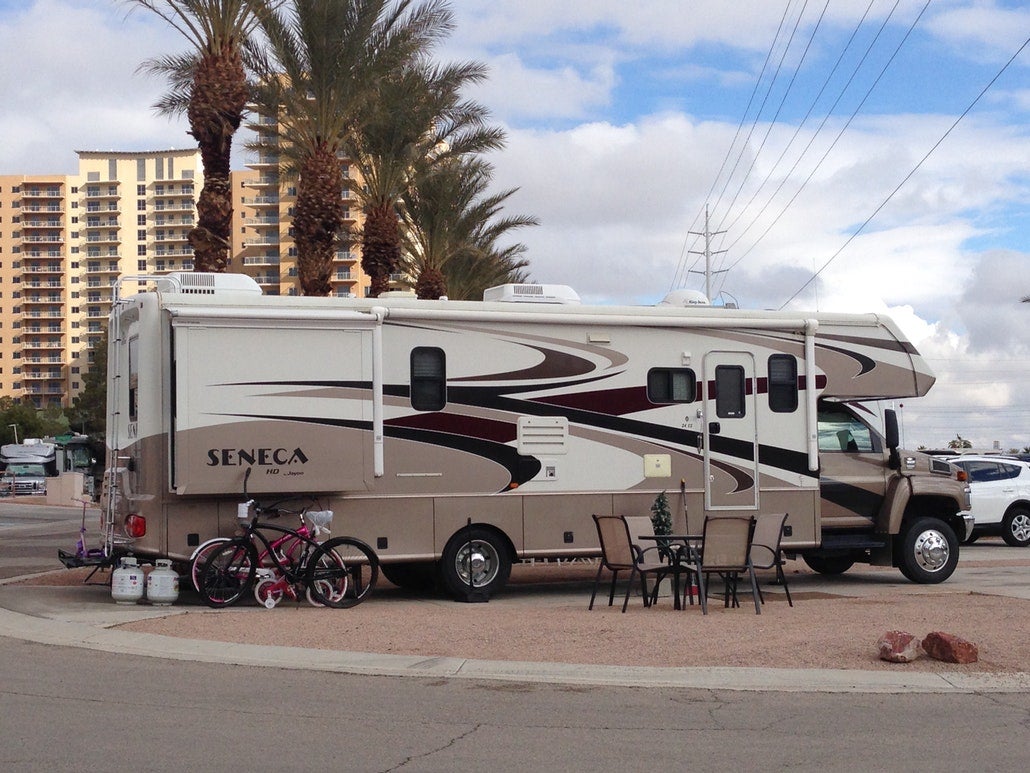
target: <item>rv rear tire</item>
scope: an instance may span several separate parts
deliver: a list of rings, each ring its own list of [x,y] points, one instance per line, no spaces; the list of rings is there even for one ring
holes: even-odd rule
[[[943,581],[950,577],[958,563],[959,553],[959,541],[951,527],[940,519],[929,517],[920,517],[903,524],[901,533],[896,537],[895,547],[901,551],[898,557],[898,567],[904,576],[914,582],[925,584],[935,584]]]
[[[497,532],[488,528],[474,526],[460,529],[449,541],[444,549],[440,563],[440,577],[447,592],[459,598],[473,591],[490,596],[503,588],[509,578],[512,566],[511,554],[506,540]]]

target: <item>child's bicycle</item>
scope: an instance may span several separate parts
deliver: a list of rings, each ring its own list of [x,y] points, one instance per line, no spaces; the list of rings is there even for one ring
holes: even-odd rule
[[[284,514],[298,514],[275,506],[262,508],[250,501],[240,506],[238,517],[246,526],[242,536],[212,540],[193,557],[191,573],[200,596],[211,607],[224,607],[235,603],[252,589],[258,602],[272,609],[284,596],[295,600],[303,588],[311,604],[338,608],[351,607],[365,600],[373,591],[379,575],[379,561],[372,548],[362,541],[351,537],[337,537],[320,544],[316,538],[331,517],[331,511],[321,511],[310,527],[303,522],[305,511],[299,513],[302,519],[301,529],[292,529],[260,520],[260,516],[275,517]],[[273,540],[265,535],[266,530],[283,535]]]
[[[271,609],[286,595],[291,595],[291,590],[286,589],[276,573],[269,554],[274,551],[281,561],[294,564],[301,560],[301,552],[304,545],[303,538],[310,538],[318,541],[328,535],[333,513],[329,511],[317,511],[304,508],[292,511],[278,505],[262,509],[262,513],[272,513],[276,515],[297,515],[300,522],[295,534],[285,533],[270,542],[270,549],[262,549],[259,554],[258,565],[255,574],[254,594],[257,602]],[[195,550],[189,562],[189,577],[194,588],[199,594],[201,572],[214,551],[232,541],[230,537],[217,537],[205,542]],[[312,593],[311,588],[306,588],[307,601],[315,606],[321,606]]]

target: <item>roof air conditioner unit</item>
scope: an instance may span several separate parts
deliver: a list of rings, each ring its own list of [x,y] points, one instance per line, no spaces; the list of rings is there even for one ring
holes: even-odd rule
[[[485,289],[483,297],[484,301],[532,303],[567,304],[577,304],[581,302],[577,293],[571,288],[565,285],[541,284],[505,284]]]

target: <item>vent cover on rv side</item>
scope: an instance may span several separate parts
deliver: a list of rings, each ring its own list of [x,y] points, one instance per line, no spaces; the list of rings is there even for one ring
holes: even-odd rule
[[[507,284],[485,289],[483,297],[483,301],[565,304],[577,304],[581,302],[577,293],[570,287],[563,285],[541,284]]]
[[[174,272],[169,274],[166,281],[158,280],[158,290],[167,293],[181,292],[183,294],[210,295],[231,293],[262,294],[261,288],[253,278],[240,274],[231,274],[192,272]]]

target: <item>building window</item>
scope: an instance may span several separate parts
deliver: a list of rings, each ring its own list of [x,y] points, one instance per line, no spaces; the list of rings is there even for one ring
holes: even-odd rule
[[[647,375],[647,396],[649,401],[656,404],[685,403],[694,402],[696,393],[696,375],[691,369],[681,368],[652,368]]]
[[[412,407],[416,410],[425,411],[438,411],[443,409],[446,404],[446,372],[445,355],[442,349],[435,347],[417,347],[412,350],[410,358],[410,398]]]

